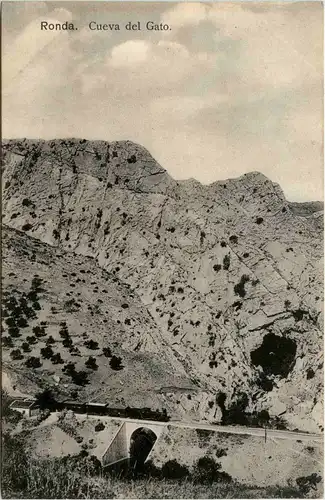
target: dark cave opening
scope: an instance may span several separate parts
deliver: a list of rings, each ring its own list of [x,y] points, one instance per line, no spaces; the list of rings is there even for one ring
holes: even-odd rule
[[[296,342],[289,338],[276,335],[273,333],[269,333],[264,336],[262,344],[256,349],[251,352],[251,361],[253,365],[262,367],[265,376],[277,375],[282,378],[287,377],[293,366],[297,348]]]

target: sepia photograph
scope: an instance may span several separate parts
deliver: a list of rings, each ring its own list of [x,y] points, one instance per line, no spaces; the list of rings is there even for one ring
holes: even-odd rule
[[[323,320],[324,263],[323,224],[324,4],[318,1],[177,2],[139,1],[3,1],[1,7],[2,173],[1,498],[56,499],[118,499],[323,498],[324,455],[323,372],[324,331]]]

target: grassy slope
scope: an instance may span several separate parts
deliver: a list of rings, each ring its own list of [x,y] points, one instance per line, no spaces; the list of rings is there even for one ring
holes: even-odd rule
[[[74,467],[69,464],[62,464],[58,466],[57,462],[48,460],[31,463],[24,471],[26,480],[21,483],[19,488],[14,488],[4,480],[2,492],[3,498],[103,498],[140,499],[144,498],[153,499],[157,498],[161,499],[168,498],[172,499],[195,498],[304,498],[298,488],[292,486],[259,488],[233,483],[215,483],[197,484],[190,480],[146,479],[139,479],[129,480],[99,475],[87,475],[86,471]],[[20,479],[16,477],[15,482]]]

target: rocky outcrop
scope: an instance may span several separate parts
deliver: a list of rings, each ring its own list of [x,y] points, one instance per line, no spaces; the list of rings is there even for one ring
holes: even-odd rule
[[[291,427],[315,431],[320,430],[319,403],[322,381],[322,214],[317,210],[299,210],[286,200],[280,187],[258,172],[204,186],[194,180],[176,182],[161,168],[144,148],[128,141],[111,143],[80,140],[24,141],[7,141],[4,145],[4,223],[68,254],[92,258],[104,270],[128,287],[129,292],[138,296],[157,328],[150,334],[154,341],[146,342],[142,333],[140,351],[147,352],[151,342],[163,350],[168,347],[168,355],[202,391],[211,395],[210,412],[219,413],[215,397],[222,391],[226,396],[226,406],[233,405],[244,394],[248,395],[247,412],[267,409],[272,416],[282,415]],[[133,350],[135,341],[126,335],[125,346]]]

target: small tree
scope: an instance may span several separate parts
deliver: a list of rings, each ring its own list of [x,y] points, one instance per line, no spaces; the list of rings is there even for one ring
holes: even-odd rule
[[[123,369],[122,360],[122,358],[114,355],[111,358],[110,363],[110,367],[114,370],[116,371],[121,370]]]
[[[57,353],[52,356],[51,360],[53,364],[63,364],[64,362],[62,358],[60,353]]]
[[[66,339],[64,338],[68,338],[70,337],[69,332],[66,326],[62,327],[59,331],[59,335],[63,338]]]
[[[111,349],[109,347],[105,347],[104,349],[103,347],[103,353],[105,357],[111,357],[112,355]]]
[[[18,327],[16,326],[11,326],[13,327],[9,327],[8,330],[9,335],[13,338],[17,338],[21,337],[21,335]]]
[[[13,342],[11,337],[9,336],[3,336],[2,338],[2,342],[5,347],[13,347]]]
[[[38,368],[42,366],[42,364],[39,358],[35,357],[31,357],[27,359],[25,363],[26,366],[32,368]]]
[[[73,345],[72,339],[70,337],[68,338],[64,338],[63,342],[62,340],[62,345],[66,348],[71,348]]]
[[[37,342],[37,338],[34,336],[27,336],[26,339],[29,344],[36,344]]]
[[[230,266],[230,255],[228,254],[224,256],[223,261],[223,266],[224,270],[228,270]]]
[[[86,367],[90,369],[96,370],[98,369],[98,365],[96,363],[96,359],[93,357],[91,355],[85,363]]]
[[[36,337],[41,337],[46,335],[45,327],[43,326],[36,326],[34,327],[33,328],[33,333],[34,333]]]
[[[35,397],[37,405],[42,409],[50,408],[54,406],[55,406],[56,402],[54,395],[51,389],[48,388],[36,394]]]
[[[189,471],[187,467],[178,463],[175,459],[167,461],[163,466],[162,465],[161,472],[163,477],[167,479],[180,479],[185,477],[189,475]]]
[[[78,385],[84,386],[85,385],[88,383],[87,373],[84,371],[78,371],[80,372],[75,371],[74,372],[72,375],[72,379],[75,384]]]
[[[10,355],[13,360],[19,360],[23,359],[23,356],[20,350],[18,349],[16,349],[11,351]]]
[[[195,483],[196,482],[210,483],[215,482],[231,482],[231,476],[223,471],[220,471],[221,467],[221,464],[216,462],[212,457],[205,456],[198,459],[194,467],[193,475]]]
[[[54,354],[53,349],[49,346],[46,347],[41,349],[40,352],[43,358],[46,359],[51,359]]]
[[[85,341],[84,344],[88,349],[95,350],[99,348],[98,344],[99,343],[91,339],[89,341]]]
[[[23,351],[26,352],[30,352],[31,350],[30,346],[28,342],[23,342],[21,348],[22,346]]]
[[[72,376],[75,372],[75,364],[71,362],[68,362],[62,369],[62,371],[68,376]]]

